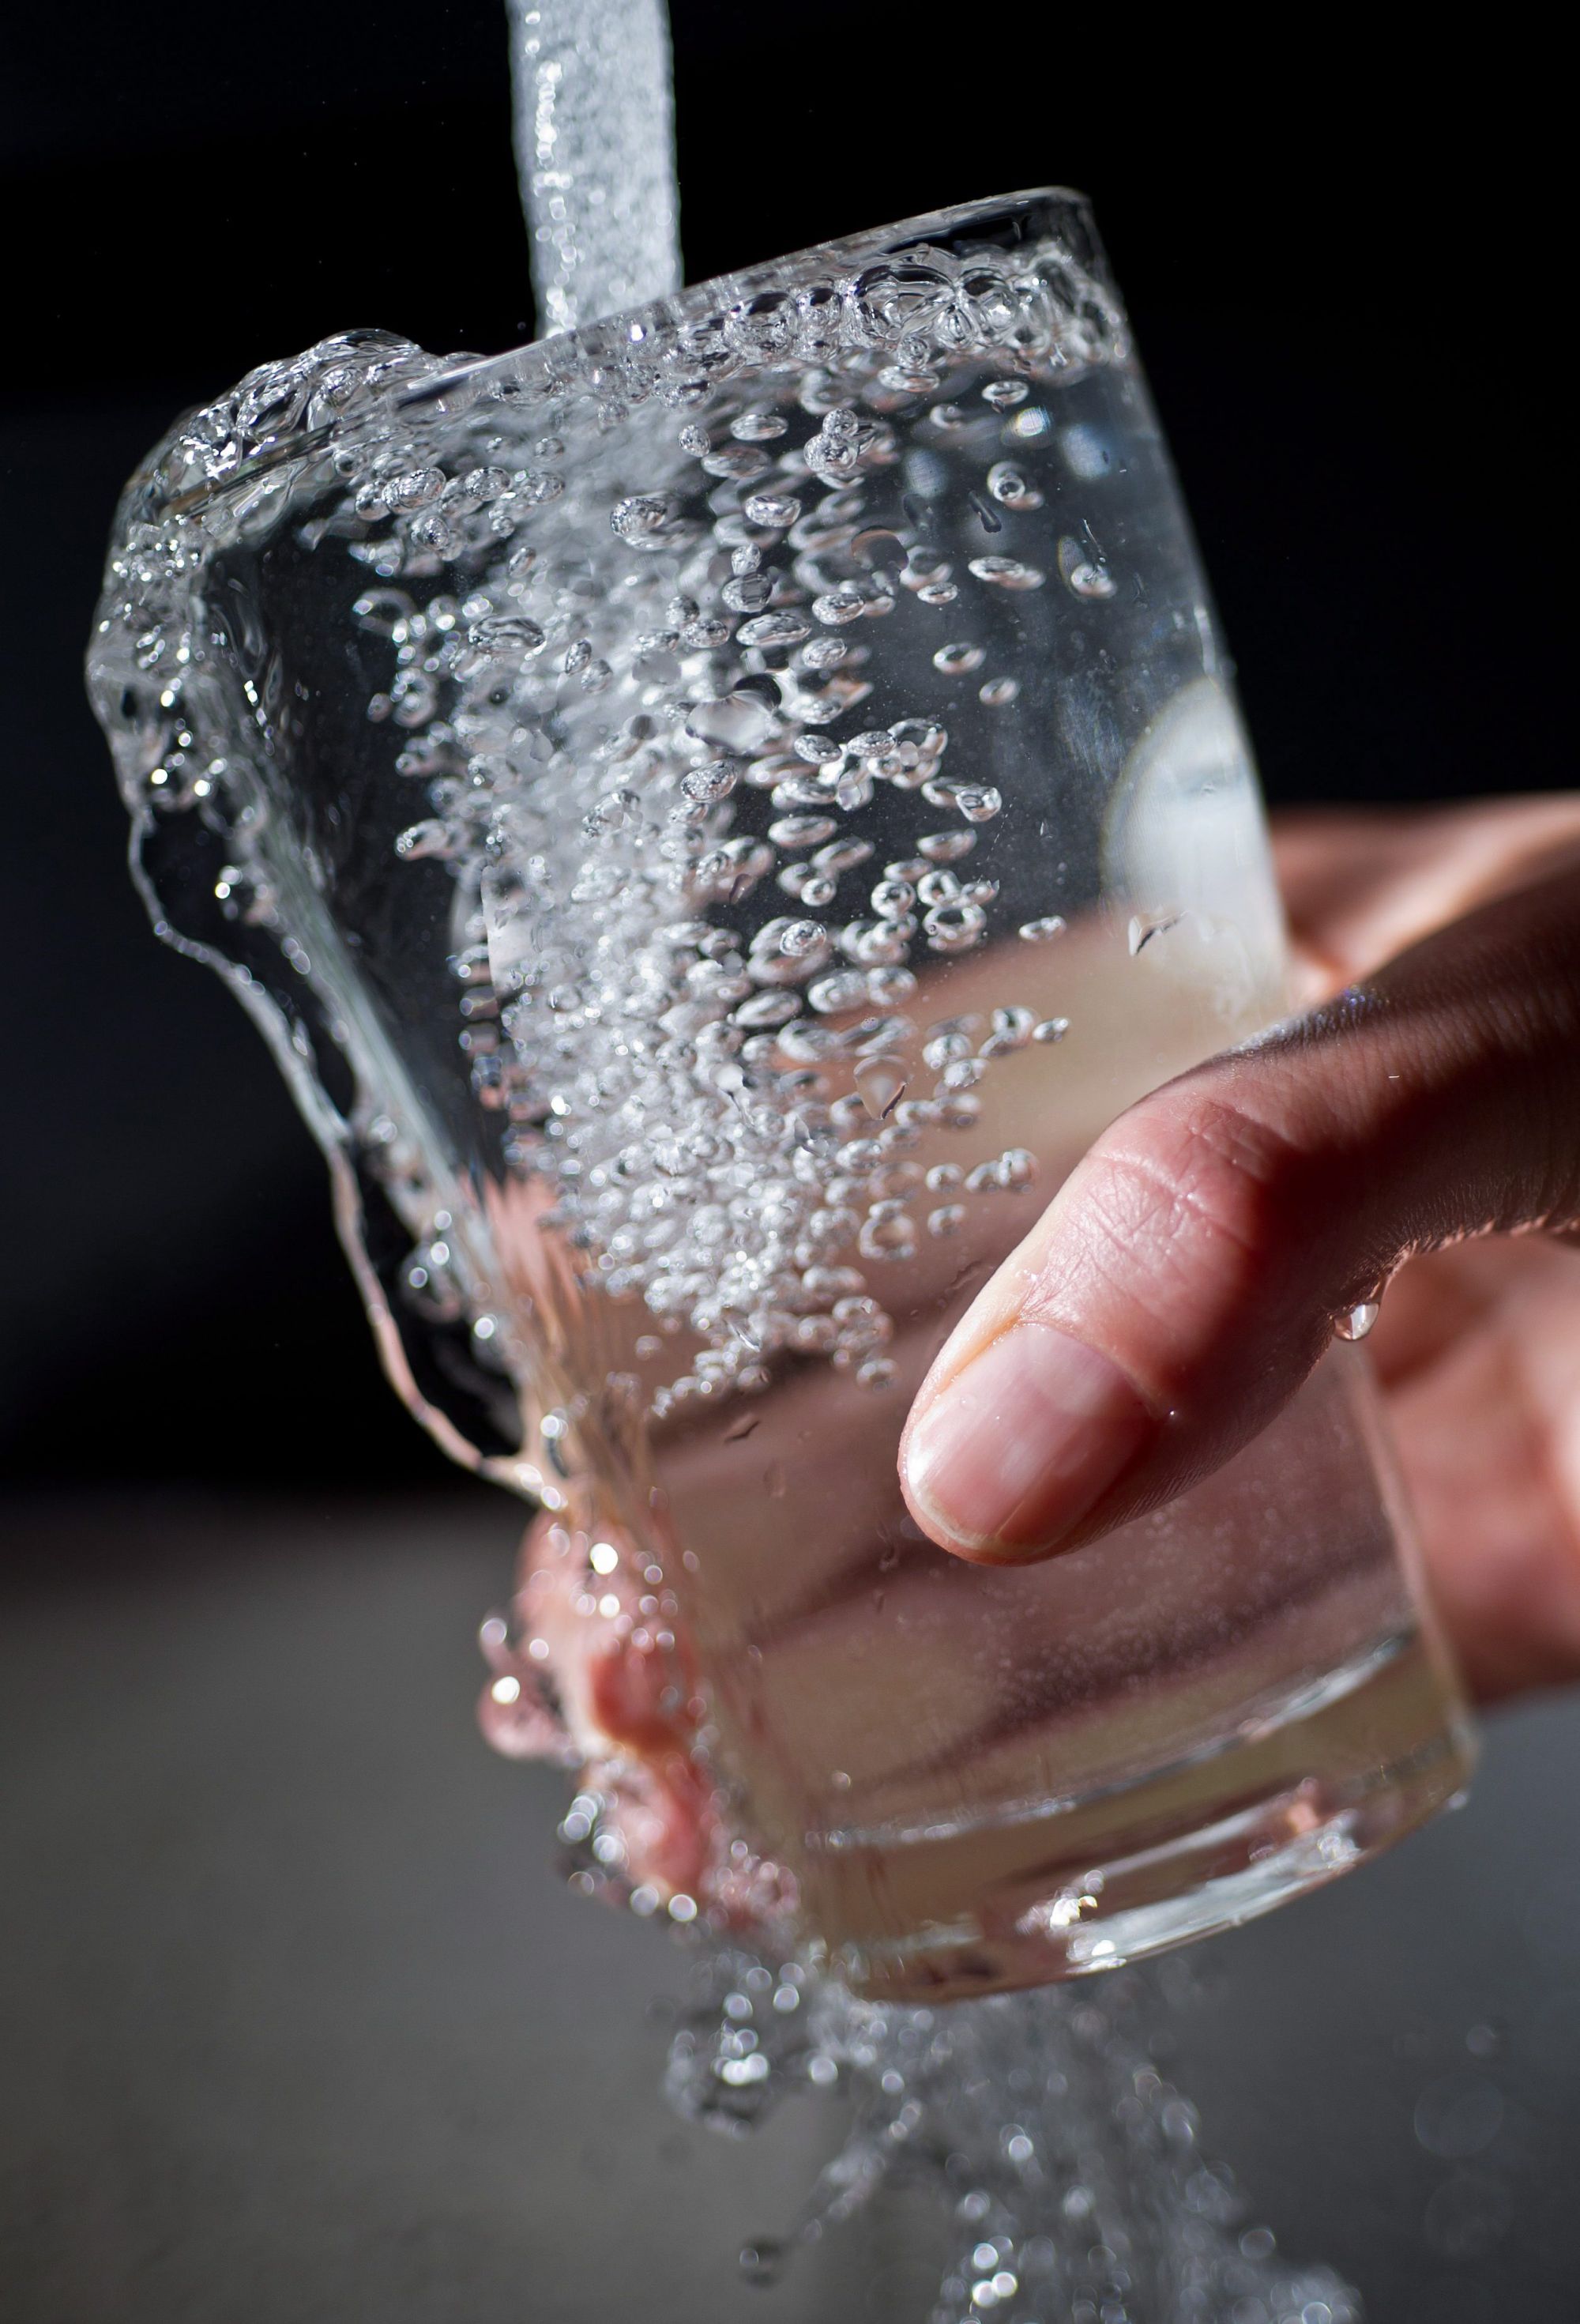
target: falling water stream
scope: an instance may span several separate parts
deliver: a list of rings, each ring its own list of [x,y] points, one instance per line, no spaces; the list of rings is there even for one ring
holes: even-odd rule
[[[509,0],[516,148],[522,198],[530,233],[532,270],[540,329],[562,332],[667,295],[681,287],[668,25],[663,0]]]
[[[956,2244],[928,2324],[1358,2324],[1359,2299],[1326,2267],[1286,2264],[1267,2228],[1250,2225],[1231,2174],[1202,2155],[1194,2108],[1158,2070],[1169,1980],[1129,1970],[1089,1982],[931,2009],[861,2002],[800,1967],[729,1947],[703,1951],[671,2049],[666,2091],[684,2115],[735,2134],[790,2092],[843,2090],[853,2099],[850,2135],[797,2212],[741,2254],[748,2281],[775,2281],[797,2244],[818,2239],[889,2180],[928,2181],[953,2220]],[[667,22],[661,0],[510,0],[516,143],[540,322],[561,332],[675,291],[681,283]],[[572,1811],[565,1836],[580,1838],[590,1820]]]

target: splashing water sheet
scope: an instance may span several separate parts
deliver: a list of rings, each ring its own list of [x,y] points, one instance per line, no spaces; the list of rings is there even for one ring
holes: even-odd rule
[[[737,2135],[794,2091],[847,2098],[852,2122],[845,2142],[783,2237],[749,2242],[740,2253],[743,2273],[758,2284],[776,2281],[798,2246],[820,2239],[886,2186],[922,2188],[949,2211],[953,2246],[929,2324],[1361,2324],[1358,2295],[1327,2267],[1288,2263],[1267,2227],[1253,2224],[1233,2173],[1204,2154],[1196,2110],[1160,2071],[1153,2053],[1169,2048],[1168,2025],[1190,1988],[1178,1966],[935,2009],[859,2003],[840,1986],[810,1978],[802,1965],[724,1947],[700,1959],[670,2049],[666,2093],[683,2115]]]
[[[583,1769],[565,1827],[575,1885],[713,1934],[670,2057],[669,2092],[689,2116],[739,2128],[791,2088],[852,2092],[852,2133],[786,2241],[818,2235],[896,2172],[935,2188],[960,2231],[932,2324],[1354,2324],[1359,2303],[1327,2271],[1287,2268],[1198,2148],[1194,2116],[1152,2061],[1163,1987],[1127,1970],[1089,1987],[915,2006],[896,1895],[921,1895],[940,1987],[1018,1982],[1148,1950],[1146,1911],[1078,1864],[1050,1896],[1041,1802],[1128,1779],[1160,1714],[1208,1766],[1232,1711],[1242,1758],[1309,1720],[1358,1782],[1428,1682],[1430,1653],[1397,1573],[1347,1371],[1325,1366],[1280,1444],[1212,1489],[1196,1536],[1151,1526],[1052,1571],[975,1662],[960,1570],[923,1544],[859,1434],[903,1407],[940,1335],[1106,1120],[1158,1079],[1278,1013],[1281,956],[1250,768],[1122,316],[1067,196],[912,222],[898,256],[868,235],[680,300],[666,27],[657,0],[510,6],[518,139],[542,319],[553,337],[496,363],[448,365],[400,340],[354,334],[262,371],[179,428],[128,488],[89,665],[161,932],[225,969],[271,1037],[335,1169],[346,1236],[398,1386],[448,1449],[539,1503],[511,1612],[485,1623],[484,1725],[500,1748]],[[1270,1778],[1272,1807],[1217,1839],[1244,1859],[1236,1912],[1264,1909],[1291,1849],[1308,1882],[1392,1835]],[[1026,734],[1099,771],[1100,813],[1052,806]],[[1005,1900],[994,1930],[965,1911],[988,1887]],[[1286,1620],[1285,1602],[1318,1609],[1314,1646]],[[793,1948],[798,1903],[825,1941]],[[633,327],[581,327],[650,300]]]

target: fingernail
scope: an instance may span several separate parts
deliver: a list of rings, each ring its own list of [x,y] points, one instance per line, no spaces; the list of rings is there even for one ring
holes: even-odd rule
[[[1082,1518],[1139,1450],[1152,1425],[1146,1408],[1117,1367],[1089,1346],[1048,1325],[1022,1322],[993,1342],[928,1407],[911,1434],[905,1454],[905,1477],[918,1516],[946,1542],[978,1555],[1014,1558],[1052,1546]]]

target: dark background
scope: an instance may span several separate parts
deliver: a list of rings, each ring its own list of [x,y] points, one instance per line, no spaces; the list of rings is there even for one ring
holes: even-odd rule
[[[744,2233],[782,2229],[828,2142],[815,2123],[710,2153],[660,2108],[650,1987],[677,1973],[655,1933],[565,1895],[547,1870],[562,1783],[492,1759],[473,1731],[474,1618],[506,1590],[519,1513],[446,1465],[384,1388],[330,1224],[322,1167],[259,1039],[216,980],[155,944],[124,871],[124,819],[79,676],[116,491],[177,410],[329,332],[369,322],[444,349],[503,347],[533,327],[510,144],[502,0],[279,0],[267,13],[197,0],[33,2],[0,35],[0,253],[11,342],[0,381],[0,2313],[34,2324],[716,2324],[727,2315],[880,2324],[924,2310],[936,2226],[874,2209],[767,2296],[739,2286],[731,2255]],[[1567,552],[1552,514],[1568,418],[1548,384],[1570,264],[1550,238],[1553,60],[1514,10],[1386,52],[1380,12],[1171,18],[1109,8],[917,9],[815,0],[769,9],[674,0],[684,242],[691,277],[958,199],[1063,180],[1093,194],[1204,542],[1272,799],[1412,801],[1566,782]],[[1571,1697],[1497,1722],[1473,1803],[1366,1875],[1190,1957],[1222,2004],[1185,2023],[1179,2078],[1291,2250],[1328,2256],[1363,2282],[1372,2324],[1569,2324],[1580,2265],[1579,1702]],[[1484,2150],[1428,2143],[1419,2103],[1470,2072],[1505,2089],[1502,2126]]]
[[[13,347],[0,398],[7,809],[0,839],[0,1463],[14,1482],[344,1487],[442,1482],[445,1466],[382,1387],[329,1227],[319,1165],[257,1038],[212,979],[155,945],[123,872],[123,819],[78,671],[117,486],[178,410],[335,329],[372,322],[441,348],[501,348],[532,330],[525,238],[515,202],[501,5],[287,0],[261,13],[186,0],[136,10],[88,0],[13,14],[0,82],[0,188]],[[1555,276],[1533,240],[1547,210],[1537,113],[1545,66],[1509,16],[1470,53],[1380,54],[1374,29],[1327,15],[1236,40],[1218,22],[1171,29],[1110,9],[930,11],[817,0],[767,10],[675,0],[683,225],[691,278],[955,199],[1061,180],[1093,194],[1203,540],[1272,799],[1414,799],[1559,782],[1559,549],[1546,531],[1554,435],[1538,409]]]

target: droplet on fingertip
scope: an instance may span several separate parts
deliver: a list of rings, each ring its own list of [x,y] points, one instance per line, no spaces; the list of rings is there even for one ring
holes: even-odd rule
[[[1380,1303],[1376,1300],[1367,1300],[1360,1303],[1337,1319],[1334,1328],[1336,1337],[1347,1342],[1360,1342],[1369,1334],[1377,1320],[1380,1311]]]

